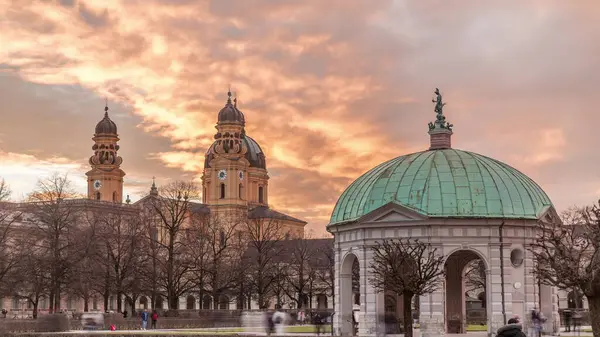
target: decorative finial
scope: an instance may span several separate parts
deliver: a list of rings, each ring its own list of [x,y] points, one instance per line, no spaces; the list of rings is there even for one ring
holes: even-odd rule
[[[435,105],[434,111],[436,112],[436,118],[435,122],[429,122],[430,146],[430,150],[434,150],[445,149],[451,148],[451,141],[452,129],[453,125],[447,122],[446,118],[443,114],[443,107],[447,104],[443,102],[441,94],[439,88],[436,88],[434,92],[436,96],[432,101]]]
[[[232,98],[231,100],[232,95],[231,91],[231,87],[229,85],[228,94],[227,92],[228,97],[227,104],[231,104],[232,102]]]
[[[237,92],[234,92],[233,94],[234,100],[233,98],[234,107],[237,108]]]
[[[104,109],[105,113],[105,117],[108,117],[108,109],[109,111],[108,105],[108,101],[106,97],[105,98],[105,107]]]
[[[436,122],[429,122],[429,129],[432,130],[436,128],[446,129],[451,131],[453,125],[447,122],[445,117],[443,114],[443,109],[446,104],[442,100],[442,95],[437,87],[433,93],[437,96],[432,101],[435,105],[434,111],[436,112]]]
[[[158,194],[158,190],[155,184],[155,178],[153,175],[152,179],[153,179],[152,185],[150,191],[150,195],[155,196],[159,195]]]
[[[127,195],[126,202],[128,204],[130,204],[131,200],[130,201],[130,197],[131,196]]]

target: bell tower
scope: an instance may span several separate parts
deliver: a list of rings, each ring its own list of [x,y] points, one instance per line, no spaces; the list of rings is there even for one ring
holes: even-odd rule
[[[88,184],[88,198],[96,200],[107,201],[121,203],[123,199],[123,178],[126,174],[120,167],[123,160],[118,154],[119,146],[117,143],[119,141],[116,124],[109,118],[107,105],[105,109],[104,118],[96,125],[94,137],[92,138],[94,142],[92,149],[95,153],[88,159],[92,169],[86,173]]]
[[[232,95],[229,90],[227,102],[224,107],[220,110],[216,127],[215,141],[207,151],[204,173],[202,178],[203,182],[203,202],[216,207],[217,210],[225,210],[234,208],[247,207],[248,203],[248,169],[250,164],[246,157],[248,149],[245,139],[245,116],[237,107],[237,99],[232,99]]]

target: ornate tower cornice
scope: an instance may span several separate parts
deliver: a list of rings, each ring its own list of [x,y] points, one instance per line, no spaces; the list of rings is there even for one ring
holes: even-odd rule
[[[245,118],[242,112],[237,107],[237,98],[234,99],[232,104],[232,94],[230,90],[227,94],[228,98],[226,104],[220,111],[218,115],[218,121],[216,126],[217,132],[214,137],[215,139],[215,143],[211,150],[217,155],[231,157],[241,157],[248,151],[243,140],[245,133],[244,127],[245,125]]]

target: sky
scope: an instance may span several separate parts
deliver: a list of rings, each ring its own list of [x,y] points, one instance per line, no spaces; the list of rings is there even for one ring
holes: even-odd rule
[[[218,111],[224,106],[229,85],[238,96],[238,106],[246,116],[246,130],[266,151],[269,174],[269,200],[271,207],[308,221],[308,228],[322,234],[338,197],[353,180],[382,161],[428,148],[427,123],[435,118],[431,101],[435,87],[439,87],[447,104],[443,112],[454,127],[453,146],[499,159],[529,175],[544,188],[559,211],[574,205],[589,205],[600,197],[599,108],[595,98],[600,84],[600,5],[596,1],[532,0],[455,1],[361,0],[145,0],[60,1],[0,0],[0,174],[9,184],[17,201],[34,188],[37,180],[55,172],[66,173],[83,194],[94,128],[102,117],[106,97],[111,117],[118,124],[126,192],[135,201],[148,191],[154,175],[159,186],[173,180],[200,179],[206,148],[212,143]]]

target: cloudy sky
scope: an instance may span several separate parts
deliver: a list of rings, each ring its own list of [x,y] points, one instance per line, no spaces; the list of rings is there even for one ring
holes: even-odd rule
[[[67,172],[83,193],[94,125],[103,117],[104,97],[108,99],[111,118],[118,124],[126,179],[125,192],[136,200],[148,190],[153,175],[159,184],[175,179],[198,179],[203,166],[203,154],[212,141],[217,111],[224,105],[229,84],[239,97],[239,106],[246,115],[248,134],[258,141],[266,153],[270,176],[270,201],[273,207],[306,220],[315,231],[322,232],[339,194],[353,179],[383,160],[428,148],[427,123],[435,117],[431,100],[435,86],[444,92],[447,119],[455,125],[454,147],[481,153],[502,160],[533,177],[547,192],[559,210],[593,202],[600,196],[599,105],[596,98],[600,82],[600,6],[593,0],[570,1],[558,0],[447,1],[437,0],[131,0],[61,1],[0,0],[0,175],[11,185],[14,199],[20,199],[35,186],[37,179],[53,172]]]

